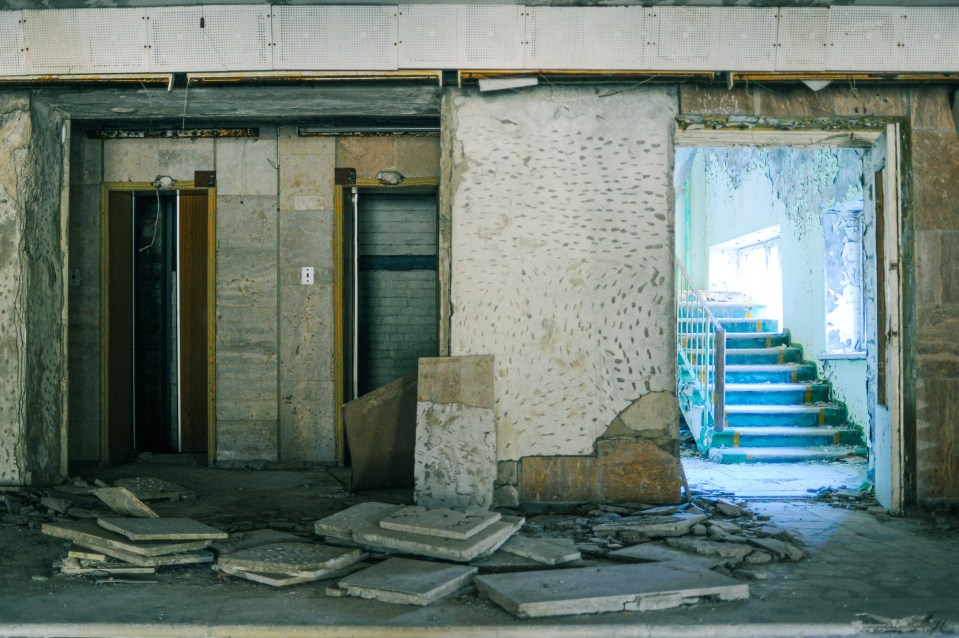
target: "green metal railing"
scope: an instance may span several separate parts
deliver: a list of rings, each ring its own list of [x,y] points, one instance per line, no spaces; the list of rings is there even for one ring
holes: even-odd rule
[[[726,332],[708,307],[701,293],[692,286],[689,274],[677,256],[676,260],[677,304],[677,356],[679,368],[677,376],[677,392],[684,415],[701,449],[708,444],[710,430],[720,432],[724,430],[725,412],[725,366]]]

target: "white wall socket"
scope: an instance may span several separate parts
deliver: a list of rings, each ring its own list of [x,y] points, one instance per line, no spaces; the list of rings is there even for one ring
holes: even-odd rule
[[[301,285],[314,285],[314,267],[302,267],[301,270],[300,281]]]

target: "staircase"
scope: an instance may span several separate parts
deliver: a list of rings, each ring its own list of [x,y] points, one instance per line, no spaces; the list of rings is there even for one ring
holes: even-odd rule
[[[817,364],[803,360],[802,348],[792,344],[788,330],[781,330],[776,320],[751,318],[753,306],[749,303],[708,301],[702,294],[680,284],[678,320],[678,391],[682,412],[701,452],[712,460],[722,463],[780,463],[839,459],[852,453],[865,454],[860,432],[848,423],[845,405],[831,401],[831,384],[818,379]]]

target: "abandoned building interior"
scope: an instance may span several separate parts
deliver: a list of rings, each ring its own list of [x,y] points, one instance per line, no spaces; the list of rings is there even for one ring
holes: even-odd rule
[[[951,249],[959,231],[959,1],[873,6],[863,2],[734,3],[555,6],[440,4],[188,3],[0,0],[0,538],[24,555],[1,553],[0,635],[120,635],[165,635],[153,612],[122,612],[137,589],[101,589],[88,611],[75,602],[93,590],[62,575],[145,574],[87,562],[148,552],[135,542],[189,538],[215,568],[169,567],[172,602],[205,595],[256,633],[280,625],[387,625],[421,626],[427,636],[444,623],[496,627],[505,635],[535,635],[523,619],[567,615],[568,630],[611,621],[608,637],[695,624],[675,609],[695,602],[712,635],[812,635],[897,628],[882,613],[935,615],[905,627],[915,632],[959,631],[947,573],[957,568],[959,488],[959,253]],[[327,541],[337,569],[272,571],[240,562],[239,552],[263,543],[242,537],[261,528]],[[392,554],[429,558],[429,578],[444,579],[443,594],[369,594],[377,570],[414,569]],[[834,584],[837,598],[819,620],[807,605],[781,613],[786,595],[808,596],[832,559],[849,562]],[[562,580],[549,571],[573,557],[600,575],[544,600],[523,598]],[[194,536],[136,536],[153,518],[202,520]],[[239,599],[278,601],[264,584],[310,593],[260,616],[240,609]],[[208,560],[155,550],[127,560],[139,570]],[[875,563],[875,556],[903,543],[925,548],[925,564]],[[160,620],[200,627],[226,622],[156,602]],[[435,509],[473,526],[462,537],[424,523]],[[184,490],[154,503],[143,477],[180,483]],[[895,605],[887,597],[927,574],[929,582]],[[470,555],[442,544],[497,537]],[[425,536],[447,549],[396,540],[389,530]],[[714,562],[689,566],[669,552],[708,553]],[[631,583],[650,579],[680,585],[636,593]],[[871,569],[889,569],[875,592],[862,582]],[[394,611],[394,605],[426,605],[455,593],[428,612]],[[614,607],[582,605],[591,587]],[[217,587],[239,575],[249,589],[217,591]],[[37,601],[26,606],[16,584],[25,579]],[[96,523],[123,539],[100,543]],[[238,492],[259,502],[240,515]],[[307,602],[327,616],[311,622]]]

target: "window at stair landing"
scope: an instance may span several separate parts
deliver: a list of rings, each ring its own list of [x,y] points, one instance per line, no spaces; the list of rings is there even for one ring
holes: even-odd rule
[[[709,250],[709,289],[741,292],[747,296],[755,303],[754,316],[782,322],[783,317],[781,252],[780,248],[781,226],[774,225],[713,246]]]
[[[826,210],[822,216],[824,238],[825,310],[826,354],[865,354],[863,287],[863,248],[864,220],[862,200],[840,209]]]

